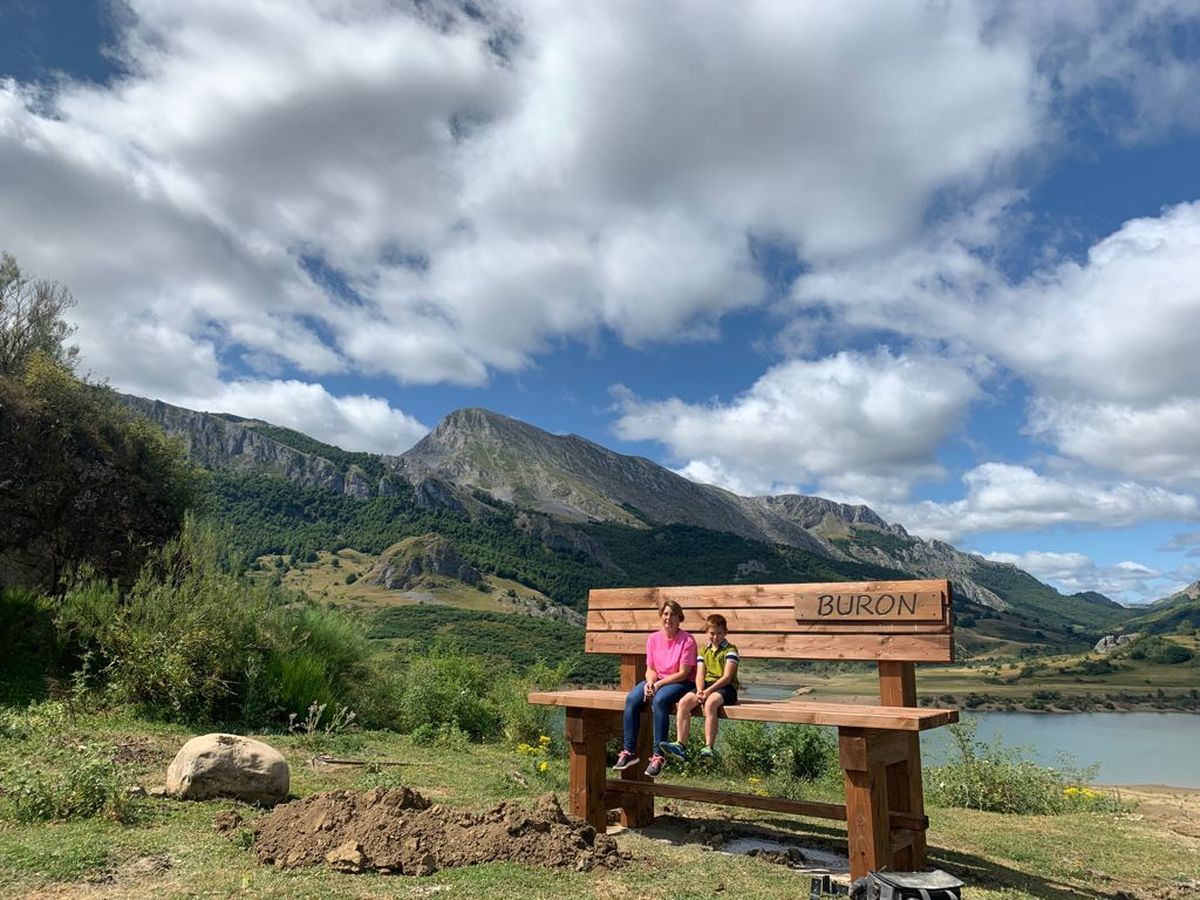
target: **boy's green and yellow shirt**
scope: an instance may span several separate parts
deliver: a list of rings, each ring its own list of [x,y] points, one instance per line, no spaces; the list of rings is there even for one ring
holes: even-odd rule
[[[727,661],[733,661],[736,665],[739,661],[737,647],[727,640],[723,640],[715,650],[707,642],[703,645],[697,658],[697,664],[704,667],[706,685],[715,682],[723,675],[725,667]],[[731,683],[735,689],[740,689],[736,671]]]

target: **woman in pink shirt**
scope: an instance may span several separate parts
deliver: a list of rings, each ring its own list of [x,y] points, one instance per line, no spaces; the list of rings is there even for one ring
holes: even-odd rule
[[[654,777],[660,774],[665,760],[656,748],[668,737],[670,716],[680,698],[689,692],[692,674],[697,658],[697,643],[691,635],[679,628],[684,616],[682,608],[676,600],[667,599],[659,607],[661,628],[648,637],[646,653],[646,677],[629,692],[625,702],[623,747],[613,768],[619,772],[640,762],[636,754],[642,709],[648,700],[652,706],[654,741],[652,745],[655,749],[645,772],[647,776]]]

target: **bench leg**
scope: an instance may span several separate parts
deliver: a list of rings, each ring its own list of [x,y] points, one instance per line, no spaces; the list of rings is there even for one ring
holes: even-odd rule
[[[626,827],[637,828],[647,826],[653,823],[655,816],[653,795],[628,795],[620,808],[620,823]],[[651,754],[656,751],[653,747],[653,736],[649,703],[642,716],[637,747],[637,753],[641,761],[639,765],[620,773],[622,780],[651,781],[644,773],[644,769],[649,763]]]
[[[567,709],[565,734],[569,745],[569,810],[571,814],[585,820],[603,835],[606,829],[605,786],[605,755],[607,734],[606,719],[596,711],[571,707]]]
[[[907,758],[887,766],[886,771],[888,806],[890,810],[911,813],[920,817],[924,816],[922,779],[919,734],[904,735],[908,746]],[[908,846],[894,850],[892,868],[897,871],[922,871],[927,865],[927,852],[926,831],[913,829],[911,833],[911,840]]]
[[[851,879],[863,877],[873,870],[891,869],[892,860],[886,772],[884,765],[870,760],[870,738],[862,734],[850,734],[840,730],[840,755],[844,772],[850,871]]]

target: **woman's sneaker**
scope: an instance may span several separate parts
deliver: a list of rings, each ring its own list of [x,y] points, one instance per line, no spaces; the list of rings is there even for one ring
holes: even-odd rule
[[[681,743],[677,741],[663,741],[659,743],[660,750],[666,755],[672,756],[681,761],[686,761],[687,757],[686,747]]]
[[[647,776],[653,778],[658,776],[661,772],[665,763],[665,756],[656,754],[651,757],[650,762],[644,773]]]
[[[622,771],[636,765],[640,760],[636,755],[628,751],[622,750],[619,754],[615,764],[613,766],[613,771]]]
[[[712,747],[706,745],[699,751],[699,759],[705,763],[712,763],[715,759],[715,752]]]

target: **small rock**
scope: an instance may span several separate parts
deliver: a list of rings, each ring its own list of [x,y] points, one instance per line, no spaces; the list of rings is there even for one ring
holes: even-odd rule
[[[336,871],[342,872],[357,873],[362,871],[366,860],[360,844],[356,841],[349,841],[328,852],[325,858],[330,867]]]

